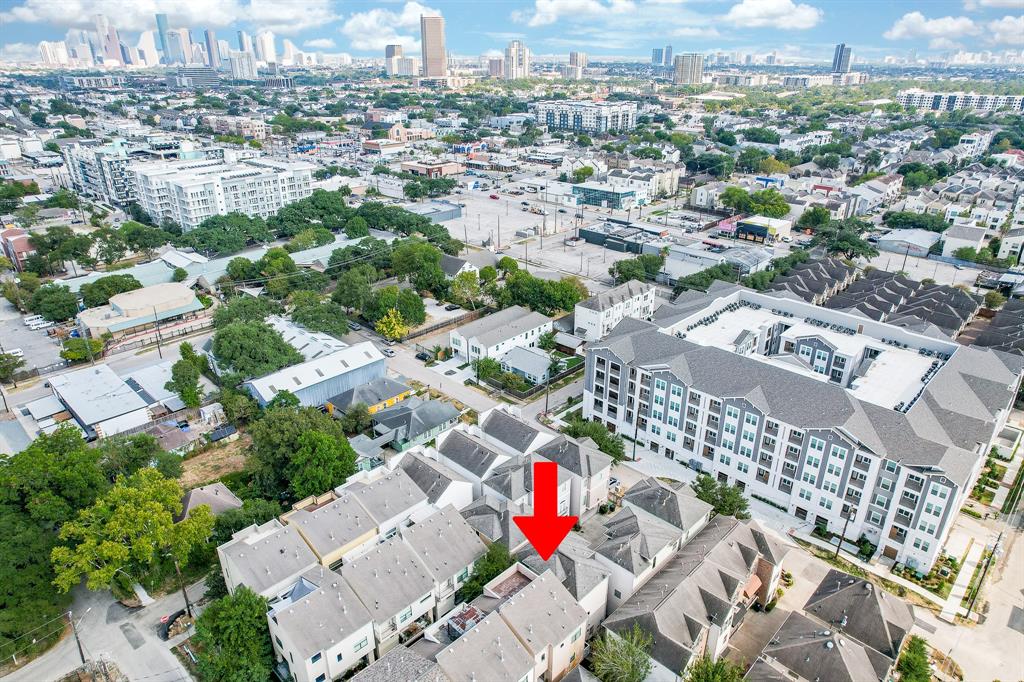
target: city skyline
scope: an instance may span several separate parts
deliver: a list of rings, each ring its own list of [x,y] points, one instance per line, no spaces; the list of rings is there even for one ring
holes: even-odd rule
[[[0,13],[0,18],[18,40],[0,44],[0,61],[39,61],[39,41],[62,41],[69,30],[96,31],[96,15],[104,14],[123,42],[134,46],[145,31],[158,34],[156,14],[167,14],[169,30],[190,29],[193,44],[204,45],[205,31],[212,31],[236,48],[235,33],[242,30],[253,36],[265,30],[276,35],[278,54],[286,38],[297,51],[381,58],[386,44],[401,44],[407,55],[421,52],[420,15],[445,17],[447,51],[458,56],[501,56],[509,41],[522,40],[537,59],[583,49],[595,57],[648,58],[653,46],[673,44],[677,52],[764,52],[771,48],[782,60],[830,63],[837,42],[851,46],[855,60],[874,61],[913,50],[921,57],[960,50],[1000,52],[1024,48],[1024,18],[1021,0],[943,0],[894,6],[878,3],[869,14],[855,5],[823,3],[819,0],[731,0],[727,3],[706,2],[676,3],[659,0],[541,0],[493,3],[494,12],[478,13],[464,3],[444,2],[391,4],[308,0],[297,13],[294,3],[271,3],[266,0],[235,0],[213,6],[152,0],[124,6],[109,0],[75,0],[73,8],[37,0],[21,0]]]

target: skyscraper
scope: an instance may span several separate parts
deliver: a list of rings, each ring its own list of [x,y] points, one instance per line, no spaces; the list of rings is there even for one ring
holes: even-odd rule
[[[842,43],[836,45],[832,65],[832,73],[850,73],[851,52],[851,48]]]
[[[157,44],[159,48],[160,54],[166,64],[167,62],[169,48],[167,36],[168,30],[167,14],[156,14],[157,34]]]
[[[395,57],[403,57],[403,50],[402,45],[398,44],[385,45],[385,59],[389,59]]]
[[[572,66],[581,68],[586,68],[588,64],[588,55],[584,52],[574,52],[569,52],[569,65]]]
[[[120,40],[116,28],[113,27],[106,16],[102,14],[98,14],[93,17],[96,30],[98,54],[102,57],[105,64],[113,64],[122,63],[122,58],[120,48]]]
[[[274,32],[269,31],[262,31],[255,36],[255,50],[257,60],[267,63],[276,63],[277,61]]]
[[[664,64],[664,48],[653,48],[652,51],[651,61],[652,65],[656,66],[660,66]]]
[[[251,36],[246,31],[237,31],[238,47],[239,51],[243,52],[254,53],[253,45]]]
[[[664,49],[664,58],[663,65],[667,66],[671,66],[674,64],[673,59],[673,49],[672,45],[666,45]]]
[[[701,84],[703,77],[703,55],[696,53],[688,53],[674,56],[674,65],[673,82],[677,84]]]
[[[500,57],[496,58],[492,58],[488,59],[488,73],[489,77],[498,78],[502,78],[504,74],[504,59]]]
[[[421,29],[422,63],[423,76],[427,78],[442,78],[447,76],[447,54],[445,42],[445,27],[444,18],[439,16],[420,16]]]
[[[530,73],[530,64],[531,58],[530,51],[521,40],[512,40],[505,49],[504,65],[505,79],[508,80],[524,78],[528,78]]]
[[[255,80],[258,76],[257,67],[255,57],[251,51],[240,51],[238,52],[232,52],[229,61],[230,70],[232,79],[237,80]]]
[[[215,33],[213,30],[207,29],[204,34],[206,47],[207,59],[207,64],[214,69],[219,69],[221,65],[219,49]]]

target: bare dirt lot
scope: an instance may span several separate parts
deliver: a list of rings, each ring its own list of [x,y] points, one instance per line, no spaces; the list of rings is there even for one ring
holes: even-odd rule
[[[219,447],[215,447],[183,461],[183,473],[179,480],[182,488],[187,490],[216,480],[227,474],[242,470],[245,464],[245,453],[251,442],[251,438],[246,434],[240,434],[239,439]]]

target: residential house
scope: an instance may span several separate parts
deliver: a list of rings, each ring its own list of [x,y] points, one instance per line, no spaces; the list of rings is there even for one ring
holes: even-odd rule
[[[496,407],[479,415],[479,435],[486,443],[511,454],[526,454],[532,452],[543,443],[552,439],[555,435],[540,430],[525,422],[500,407]]]
[[[512,306],[469,323],[449,332],[449,343],[456,357],[467,362],[485,357],[499,359],[514,346],[532,347],[536,346],[540,336],[552,330],[552,321],[547,317],[519,306]]]
[[[495,468],[490,476],[482,482],[484,495],[496,497],[522,507],[533,507],[534,463],[546,461],[534,455],[519,455]],[[558,515],[569,515],[570,509],[571,480],[568,471],[559,468],[557,474],[557,489],[556,496]]]
[[[969,248],[977,251],[983,248],[986,240],[987,232],[985,228],[971,225],[963,225],[955,224],[942,232],[943,246],[942,255],[946,257],[953,257],[958,249]]]
[[[491,613],[475,624],[446,648],[436,655],[437,663],[451,682],[536,682],[536,658],[516,636],[503,618],[498,613]]]
[[[517,346],[512,348],[500,358],[501,371],[515,374],[533,385],[541,384],[547,381],[551,373],[553,358],[543,351],[535,348]]]
[[[454,426],[459,421],[460,411],[450,403],[437,400],[424,400],[414,396],[387,408],[375,412],[373,416],[374,432],[380,436],[390,435],[391,439],[390,444],[393,449],[400,452],[412,447],[428,442]]]
[[[399,465],[426,495],[429,503],[440,508],[451,505],[458,509],[463,509],[473,501],[473,483],[451,468],[419,451],[408,451],[401,459]]]
[[[318,559],[295,527],[283,525],[277,518],[260,525],[253,524],[232,534],[232,540],[218,547],[217,551],[224,579],[229,592],[233,593],[242,584],[273,603],[287,596],[298,577],[318,565]]]
[[[129,431],[146,424],[153,418],[146,401],[112,370],[108,365],[100,364],[57,375],[49,378],[49,386],[54,396],[59,399],[88,439],[99,439]]]
[[[455,605],[455,594],[468,580],[476,561],[486,553],[486,546],[475,531],[453,506],[447,506],[423,520],[404,529],[401,535],[426,567],[435,584],[433,621],[450,611]]]
[[[385,376],[381,376],[353,387],[327,400],[325,406],[327,412],[337,418],[341,418],[353,405],[362,404],[366,406],[369,414],[374,414],[381,410],[395,405],[414,394],[414,390],[407,385],[397,380]]]
[[[220,481],[211,484],[190,489],[182,496],[182,509],[175,518],[175,523],[188,517],[197,506],[206,505],[214,515],[233,509],[240,508],[243,502]]]
[[[609,290],[592,296],[576,304],[574,311],[574,334],[583,338],[587,341],[597,341],[604,337],[624,318],[650,319],[657,305],[656,289],[653,285],[631,280]]]
[[[569,514],[581,517],[608,500],[609,482],[612,458],[599,450],[594,442],[588,438],[577,440],[561,435],[535,449],[536,456],[558,464],[560,473],[565,472],[570,482],[569,505]]]
[[[482,481],[490,476],[495,468],[510,459],[510,455],[498,452],[462,429],[457,428],[440,435],[437,440],[438,459],[441,464],[449,467],[463,477],[472,482],[474,499],[482,495]]]

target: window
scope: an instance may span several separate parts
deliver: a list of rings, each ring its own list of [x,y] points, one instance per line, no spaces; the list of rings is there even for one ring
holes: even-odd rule
[[[279,648],[280,648],[284,649],[282,641],[278,638],[280,637],[275,636],[274,639]]]
[[[409,607],[403,611],[399,616],[399,622],[403,622],[411,618],[412,614],[412,609],[413,608]]]
[[[875,511],[871,511],[869,515],[869,520],[873,525],[880,526],[882,522],[883,518],[881,514]]]
[[[661,406],[665,405],[665,399],[663,395],[655,395],[653,399],[654,403],[655,404]]]
[[[931,488],[931,493],[937,496],[941,499],[946,499],[948,494],[948,489],[945,487],[933,484]]]
[[[656,390],[660,391],[664,391],[667,387],[667,382],[661,379],[655,379],[654,385]]]
[[[877,506],[885,508],[888,503],[888,498],[880,494],[875,494],[873,498],[873,503]]]
[[[799,348],[799,355],[809,361],[812,355],[812,350],[810,346],[803,344],[801,344]]]
[[[458,582],[462,582],[468,579],[469,573],[469,567],[465,567],[459,574],[457,578]]]
[[[669,410],[675,412],[681,412],[681,402],[670,401],[669,406]]]
[[[886,460],[885,465],[885,471],[892,473],[896,472],[897,468],[897,464],[893,461],[889,460]]]
[[[721,454],[719,457],[720,464],[721,463],[725,465],[729,465],[731,462],[731,457],[727,456],[728,455]]]
[[[582,634],[582,627],[581,627],[576,630],[572,636],[571,641],[571,642],[575,642],[579,639]]]
[[[726,408],[726,415],[731,418],[738,419],[740,412],[735,406],[729,405]]]
[[[651,413],[652,419],[659,420],[663,420],[664,415],[661,410],[657,410],[652,408]]]
[[[672,385],[670,391],[672,396],[677,397],[682,397],[683,391],[682,387],[678,385]]]
[[[737,426],[728,422],[723,424],[722,431],[731,435],[735,435],[737,431]]]
[[[336,660],[337,662],[341,662],[343,658],[343,655],[340,653],[336,655]]]
[[[824,482],[822,488],[828,492],[833,494],[837,494],[837,485],[832,482]]]
[[[930,543],[918,538],[914,540],[913,545],[915,549],[918,549],[924,552],[928,552],[930,547]]]
[[[889,491],[893,489],[894,483],[891,479],[889,479],[882,477],[879,482],[879,487],[884,490]]]
[[[746,413],[744,420],[746,424],[753,426],[757,426],[759,422],[759,418],[756,414],[750,413]]]
[[[798,496],[802,499],[810,501],[812,497],[811,491],[803,488],[799,490]]]
[[[745,463],[738,461],[737,464],[737,469],[742,473],[749,473],[749,466]]]
[[[679,428],[679,418],[676,416],[669,415],[666,420],[669,426]]]
[[[832,501],[824,497],[819,499],[819,505],[827,510],[832,510]]]
[[[753,450],[749,447],[742,444],[739,448],[739,454],[744,457],[751,459],[753,458]]]
[[[804,471],[802,475],[802,480],[809,484],[814,485],[816,481],[816,476],[808,471]]]
[[[732,451],[735,445],[734,441],[723,439],[721,445],[722,448]]]
[[[669,432],[666,432],[666,437],[668,441],[672,442],[676,442],[677,440],[677,436],[676,432],[671,431],[667,431]]]
[[[819,453],[823,453],[824,451],[825,442],[822,440],[815,437],[811,437],[809,441],[809,448]]]
[[[364,648],[368,645],[368,638],[364,638],[357,643],[354,647],[354,651],[358,652]]]
[[[649,431],[654,435],[661,435],[662,430],[660,426],[656,424],[650,424]]]
[[[743,430],[741,438],[745,441],[750,442],[754,442],[756,438],[756,433],[747,430]]]
[[[806,467],[811,468],[816,470],[820,468],[821,464],[820,458],[808,455],[806,459]]]
[[[936,525],[922,521],[918,526],[918,530],[922,531],[934,536],[936,531]]]
[[[322,656],[321,652],[319,652],[315,654],[310,659],[311,663],[315,663],[321,660]]]
[[[326,682],[326,674],[322,673],[315,678],[315,682]]]
[[[616,589],[616,590],[613,591],[615,598],[620,599],[621,599],[622,596],[620,591]]]
[[[828,474],[837,476],[841,475],[842,471],[841,467],[831,463],[829,463],[826,468]]]
[[[836,445],[832,445],[830,451],[832,456],[841,461],[845,460],[847,455],[848,451],[847,449]]]

